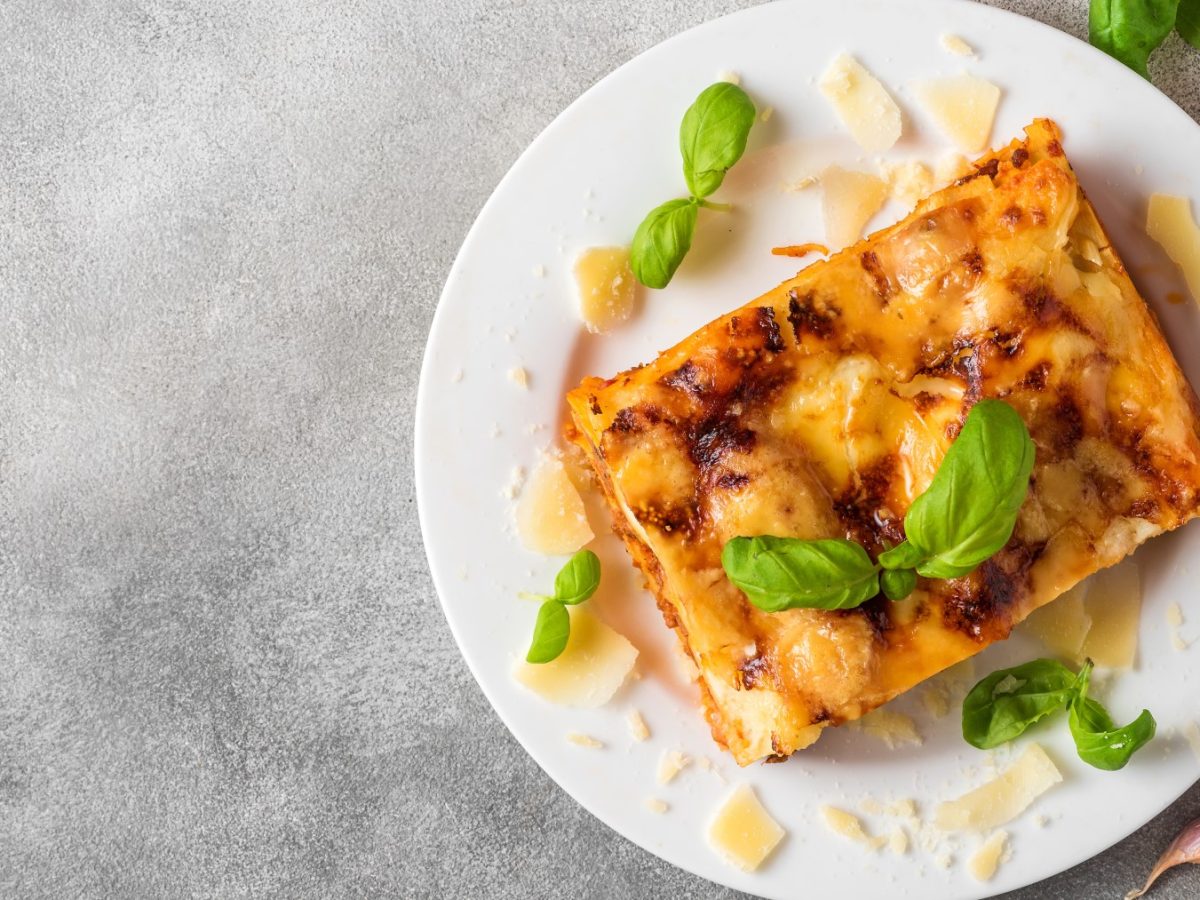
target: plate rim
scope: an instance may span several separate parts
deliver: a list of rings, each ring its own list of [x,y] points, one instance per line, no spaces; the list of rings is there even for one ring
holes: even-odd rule
[[[492,709],[511,736],[551,781],[585,811],[621,837],[664,862],[703,881],[740,891],[748,890],[711,879],[688,864],[668,858],[657,849],[627,834],[606,814],[586,803],[568,786],[554,776],[536,749],[524,740],[502,710],[477,663],[465,649],[463,634],[446,600],[430,536],[427,509],[432,501],[427,495],[422,448],[427,439],[425,422],[430,404],[435,402],[432,372],[435,338],[446,320],[447,299],[469,257],[483,221],[498,199],[552,133],[563,127],[577,109],[628,68],[700,31],[720,28],[730,19],[766,14],[764,10],[802,9],[820,0],[775,0],[737,10],[693,25],[643,49],[601,77],[557,113],[524,148],[502,176],[475,215],[452,261],[430,322],[418,378],[412,439],[414,484],[419,526],[429,573],[441,608],[460,656]],[[911,6],[960,10],[969,7],[986,22],[988,18],[1051,34],[1057,39],[1065,39],[1124,77],[1139,77],[1137,73],[1081,38],[1039,20],[1008,9],[973,0],[901,0]],[[1166,811],[1200,781],[1200,776],[1144,819],[1139,816],[1122,834],[1087,856],[1073,861],[1048,875],[1026,879],[999,892],[957,895],[984,900],[1047,881],[1108,851]],[[1167,105],[1163,108],[1198,130],[1200,123],[1149,79],[1143,82]],[[842,4],[866,7],[880,5],[884,0],[841,0]],[[893,7],[901,5],[893,0],[886,5]]]

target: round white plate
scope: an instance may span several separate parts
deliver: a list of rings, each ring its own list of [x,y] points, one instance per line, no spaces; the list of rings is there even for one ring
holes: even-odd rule
[[[487,203],[462,247],[438,307],[422,371],[416,422],[417,494],[430,567],[449,622],[471,670],[506,725],[552,778],[601,820],[651,852],[708,879],[766,897],[899,895],[932,900],[986,896],[1048,877],[1103,850],[1153,817],[1199,777],[1200,765],[1179,732],[1196,710],[1198,649],[1174,652],[1165,613],[1171,601],[1192,609],[1187,637],[1200,638],[1189,559],[1200,558],[1200,525],[1157,539],[1137,554],[1146,584],[1138,670],[1113,679],[1108,700],[1122,721],[1149,705],[1160,722],[1160,737],[1118,774],[1092,770],[1077,760],[1062,720],[1035,734],[1060,765],[1066,779],[1010,827],[1013,857],[987,885],[973,882],[963,866],[979,839],[966,838],[932,852],[915,845],[905,856],[871,852],[824,829],[818,807],[914,797],[923,812],[985,779],[985,756],[962,742],[955,713],[934,721],[912,697],[897,702],[918,721],[925,744],[892,750],[861,732],[838,729],[786,764],[739,769],[711,742],[691,688],[674,668],[671,637],[598,506],[590,508],[606,575],[592,608],[639,646],[642,679],[628,683],[607,707],[586,711],[552,707],[514,683],[509,672],[526,648],[537,608],[516,593],[548,590],[561,561],[528,553],[514,536],[510,501],[501,494],[514,466],[530,467],[558,435],[565,392],[587,374],[609,375],[652,357],[705,323],[787,278],[799,263],[769,255],[770,246],[822,239],[818,190],[785,193],[779,186],[835,161],[847,167],[875,168],[849,139],[814,82],[837,52],[848,50],[889,86],[906,113],[905,137],[887,158],[937,160],[949,147],[912,99],[911,80],[967,70],[999,84],[1004,93],[992,141],[1005,144],[1036,116],[1051,116],[1063,126],[1066,151],[1140,287],[1156,310],[1193,383],[1200,383],[1200,324],[1195,306],[1167,304],[1167,292],[1185,289],[1178,273],[1142,232],[1146,196],[1155,190],[1200,197],[1200,128],[1147,82],[1094,49],[1049,27],[972,2],[810,1],[756,7],[681,34],[624,65],[563,112],[520,158]],[[775,108],[768,123],[754,126],[749,152],[714,198],[736,203],[734,214],[703,213],[695,247],[667,291],[651,292],[634,320],[605,338],[587,335],[577,319],[570,270],[573,254],[586,246],[624,244],[649,208],[684,191],[676,137],[683,110],[722,70],[734,70],[758,105]],[[726,865],[705,842],[705,823],[734,782],[749,782],[789,835],[761,871],[748,875]],[[656,760],[666,747],[713,760],[717,773],[693,765],[667,787],[655,782]],[[1041,654],[1034,643],[1018,636],[976,657],[978,674]],[[978,58],[952,57],[938,46],[941,33],[959,34],[978,50]],[[640,709],[653,732],[645,744],[631,741],[624,716]],[[582,749],[564,740],[570,730],[603,740],[603,750]],[[505,374],[519,364],[530,373],[529,389],[518,388]],[[895,820],[863,814],[870,831],[888,834]],[[651,795],[667,801],[671,811],[657,816],[643,806]],[[892,204],[870,224],[874,230],[903,214]]]

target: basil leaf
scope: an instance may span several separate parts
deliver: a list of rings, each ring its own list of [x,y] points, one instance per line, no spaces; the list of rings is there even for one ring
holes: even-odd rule
[[[908,541],[904,541],[899,545],[884,552],[878,558],[879,564],[886,569],[905,569],[914,567],[923,560],[920,551]]]
[[[861,545],[842,539],[806,540],[768,536],[733,538],[722,550],[722,564],[728,577],[759,608],[771,613],[796,608],[845,609],[857,607],[879,592],[877,569]]]
[[[547,663],[557,658],[564,650],[568,641],[570,629],[570,618],[565,606],[557,600],[549,600],[540,607],[534,628],[532,640],[526,659],[529,663]]]
[[[924,577],[946,579],[964,576],[1003,547],[1010,537],[1026,495],[1036,450],[1021,416],[1009,404],[988,398],[977,403],[968,414],[960,434],[948,450],[927,490],[915,499],[905,517],[906,537],[924,559],[916,565],[917,572]]]
[[[719,188],[726,173],[743,155],[749,134],[756,117],[755,105],[739,86],[725,82],[718,82],[705,89],[686,112],[680,127],[680,146],[686,183],[691,194],[697,198],[705,198]]]
[[[880,585],[884,594],[889,600],[896,601],[903,600],[911,594],[916,585],[916,572],[912,569],[886,569],[880,573]]]
[[[1144,77],[1149,78],[1147,65],[1150,54],[1160,46],[1175,26],[1180,0],[1091,0],[1089,14],[1089,41],[1095,46],[1136,71]]]
[[[690,199],[675,199],[658,206],[647,215],[636,231],[630,248],[630,266],[637,280],[647,287],[661,289],[668,284],[690,248],[698,213],[697,203]]]
[[[1181,0],[1176,19],[1176,29],[1182,38],[1196,49],[1200,49],[1200,0]]]
[[[967,695],[963,703],[962,726],[964,739],[977,748],[990,749],[1014,739],[1042,718],[1067,706],[1075,695],[1079,678],[1062,664],[1050,659],[1039,659],[1015,667],[999,670],[982,679]]]
[[[598,587],[601,575],[600,561],[594,552],[585,549],[577,552],[563,567],[556,576],[554,590],[554,599],[566,605],[575,605],[583,602],[591,597]]]
[[[1156,732],[1156,722],[1151,713],[1145,709],[1134,721],[1124,727],[1118,728],[1106,708],[1099,702],[1087,696],[1088,685],[1085,673],[1090,672],[1090,662],[1081,675],[1081,682],[1071,703],[1069,721],[1069,727],[1081,760],[1098,769],[1113,771],[1123,768],[1136,751],[1153,739]]]

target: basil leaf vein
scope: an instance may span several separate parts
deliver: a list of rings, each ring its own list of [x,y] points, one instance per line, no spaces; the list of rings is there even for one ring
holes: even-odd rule
[[[691,194],[698,199],[707,197],[719,188],[726,173],[743,155],[751,128],[755,122],[756,108],[744,90],[732,83],[718,82],[703,90],[683,117],[680,130],[680,146],[686,183]]]
[[[565,605],[557,600],[549,600],[540,606],[535,624],[531,644],[525,659],[531,663],[547,663],[557,658],[564,650],[568,642],[570,630],[570,617]]]
[[[951,444],[927,490],[915,499],[905,516],[906,541],[918,551],[921,561],[916,564],[917,573],[925,577],[946,579],[964,576],[999,550],[1009,541],[1027,491],[1035,456],[1035,447],[1021,416],[1004,401],[983,399],[971,409],[956,440]],[[902,545],[889,553],[901,551]]]
[[[668,284],[690,248],[698,215],[698,203],[691,199],[673,199],[662,204],[650,212],[636,230],[630,249],[630,264],[634,275],[644,286],[661,289]]]
[[[1091,0],[1089,10],[1089,42],[1145,77],[1149,77],[1147,65],[1151,53],[1160,46],[1175,27],[1181,0]]]
[[[771,536],[735,537],[722,550],[722,565],[731,582],[741,589],[755,606],[769,612],[798,608],[847,609],[858,606],[879,592],[878,568],[859,544],[843,539],[804,540]]]

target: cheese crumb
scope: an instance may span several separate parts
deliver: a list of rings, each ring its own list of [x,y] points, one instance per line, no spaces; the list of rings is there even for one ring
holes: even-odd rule
[[[513,674],[519,683],[549,702],[569,707],[584,708],[598,707],[610,700],[631,673],[637,658],[637,650],[627,639],[601,621],[583,607],[575,606],[569,608],[571,624],[567,645],[560,656],[548,663],[532,664],[521,659]]]
[[[513,467],[510,472],[509,480],[503,488],[501,493],[505,498],[510,500],[515,499],[519,492],[524,481],[526,474],[524,467],[518,465]]]
[[[572,744],[578,746],[591,749],[600,749],[605,746],[601,741],[584,734],[576,732],[569,732],[566,736],[567,741]]]
[[[741,82],[740,76],[737,72],[730,70],[719,70],[716,76],[716,80],[720,82],[726,82],[731,84],[740,86]]]
[[[884,812],[884,806],[877,800],[869,796],[863,798],[859,803],[859,809],[864,813],[870,815],[877,815]]]
[[[1198,761],[1200,761],[1200,725],[1193,721],[1188,723],[1184,728],[1184,733],[1187,740]]]
[[[1032,820],[1034,825],[1039,828],[1045,828],[1049,824],[1049,820],[1047,816],[1043,814],[1035,815]]]
[[[459,383],[463,380],[464,376],[464,372],[462,368],[459,368],[452,374],[450,379],[452,383]]]
[[[909,161],[898,163],[891,163],[884,161],[879,164],[880,177],[886,182],[891,197],[901,203],[908,209],[912,209],[919,201],[932,192],[934,185],[934,176],[928,166],[918,161]]]
[[[547,269],[545,265],[538,264],[532,267],[532,273],[534,277],[543,278],[547,276]]]
[[[894,855],[900,856],[904,855],[908,852],[909,844],[909,839],[907,834],[902,827],[897,827],[891,834],[888,840],[888,844],[889,848]]]
[[[1091,578],[1084,604],[1092,622],[1081,650],[1082,655],[1092,659],[1097,666],[1122,669],[1132,667],[1136,658],[1142,598],[1138,566],[1136,562],[1128,560],[1098,572]]]
[[[882,179],[868,173],[842,169],[837,166],[830,166],[823,171],[820,178],[823,190],[822,208],[827,244],[831,250],[841,249],[855,242],[861,237],[866,224],[884,204],[888,195],[888,188]]]
[[[933,718],[938,719],[942,718],[950,712],[950,702],[947,690],[943,684],[927,686],[920,695],[920,700],[924,708]]]
[[[916,725],[912,718],[904,714],[882,707],[875,710],[850,725],[853,728],[860,729],[865,733],[884,742],[889,749],[907,745],[920,746],[923,742],[923,738],[917,730]]]
[[[573,554],[593,539],[594,533],[589,525],[581,496],[571,481],[561,460],[550,455],[542,459],[529,477],[515,511],[518,536],[527,549],[547,555],[562,555]]]
[[[786,834],[785,830],[773,819],[761,804],[751,787],[743,784],[736,786],[718,809],[708,829],[709,844],[728,862],[746,871],[755,871],[773,851]]]
[[[678,750],[665,750],[659,760],[656,777],[659,784],[665,785],[669,783],[684,769],[690,764],[690,758]]]
[[[528,388],[529,377],[526,369],[520,366],[516,366],[508,370],[507,375],[510,381],[522,388]]]
[[[916,820],[917,816],[915,802],[911,799],[901,799],[889,805],[887,809],[887,813],[906,820]]]
[[[864,844],[874,851],[882,845],[879,838],[872,838],[866,834],[858,817],[844,810],[831,806],[825,805],[820,808],[826,827],[833,832],[849,839]],[[886,842],[887,838],[883,838],[881,842]]]
[[[658,814],[662,814],[668,811],[669,807],[667,803],[660,799],[651,797],[644,800],[644,806],[651,812]]]
[[[1186,651],[1189,646],[1189,642],[1185,639],[1176,631],[1171,634],[1171,640],[1173,651],[1180,652]]]
[[[948,852],[942,852],[934,857],[934,862],[937,867],[944,870],[948,870],[953,864],[954,858],[952,854]]]
[[[647,740],[650,734],[647,724],[639,711],[635,709],[629,711],[626,718],[627,724],[631,737],[636,741],[641,742]]]
[[[971,57],[975,55],[974,49],[964,40],[960,37],[947,33],[943,33],[939,39],[940,44],[944,50],[954,55],[966,57]]]
[[[1182,270],[1193,299],[1200,303],[1200,227],[1192,217],[1188,198],[1159,194],[1154,194],[1150,197],[1146,230],[1150,237],[1162,246],[1168,255]]]
[[[956,144],[963,153],[977,153],[987,148],[1001,94],[999,87],[984,80],[965,73],[957,76],[914,82],[913,87],[916,98],[943,134]]]
[[[978,881],[989,881],[995,875],[1005,849],[1008,836],[1007,831],[1000,830],[993,833],[979,848],[968,861],[968,869],[971,875]]]
[[[947,185],[970,173],[972,169],[971,163],[966,157],[959,153],[952,152],[941,157],[935,165],[935,182],[941,185]]]
[[[766,106],[761,112],[759,116],[760,122],[765,124],[770,120],[775,109],[771,106]]]
[[[1184,617],[1180,606],[1177,602],[1169,605],[1166,612],[1167,620],[1168,624],[1173,627],[1181,627],[1184,623]]]
[[[821,77],[819,85],[821,92],[831,103],[838,117],[850,132],[856,143],[867,152],[876,153],[890,149],[899,139],[902,129],[902,119],[899,107],[881,83],[859,63],[844,52],[836,57]]]
[[[967,830],[986,831],[1009,822],[1022,812],[1037,798],[1062,780],[1062,775],[1040,745],[1031,742],[1012,766],[1000,775],[955,800],[940,803],[935,812],[935,824],[943,831]]]

